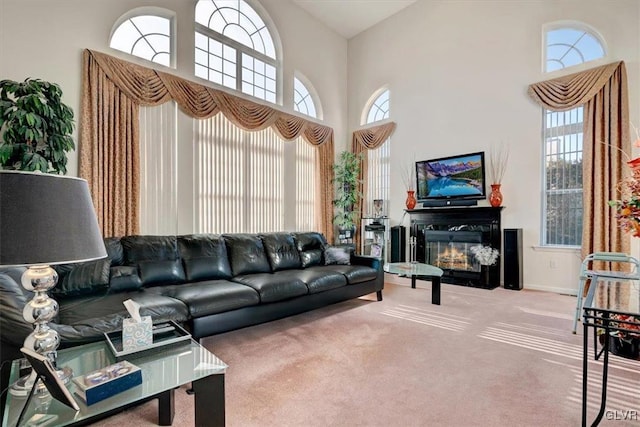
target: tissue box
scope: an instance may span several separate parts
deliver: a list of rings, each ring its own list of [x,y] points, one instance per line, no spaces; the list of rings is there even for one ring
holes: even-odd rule
[[[153,343],[152,321],[150,316],[143,316],[140,323],[131,318],[125,318],[123,321],[122,340],[123,350],[126,351],[141,349],[150,345]]]

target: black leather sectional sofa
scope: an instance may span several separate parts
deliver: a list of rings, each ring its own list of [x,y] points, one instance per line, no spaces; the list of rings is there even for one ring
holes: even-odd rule
[[[60,306],[58,318],[49,325],[59,332],[61,348],[104,339],[103,333],[121,330],[123,318],[129,316],[122,302],[131,298],[141,305],[141,316],[150,315],[154,322],[173,320],[183,325],[195,339],[288,316],[330,304],[376,292],[378,300],[382,300],[383,278],[382,264],[378,259],[358,256],[340,247],[329,247],[322,233],[291,233],[161,236],[131,236],[105,239],[108,258],[83,264],[56,266],[59,276],[58,285],[50,292]],[[2,362],[17,358],[25,338],[34,328],[22,318],[23,307],[34,295],[20,286],[20,277],[25,268],[0,269],[0,350]]]

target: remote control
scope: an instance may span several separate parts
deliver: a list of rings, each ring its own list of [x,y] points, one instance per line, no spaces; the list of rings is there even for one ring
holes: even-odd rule
[[[153,333],[154,335],[161,334],[173,331],[175,330],[175,327],[168,323],[160,323],[162,324],[153,325]]]

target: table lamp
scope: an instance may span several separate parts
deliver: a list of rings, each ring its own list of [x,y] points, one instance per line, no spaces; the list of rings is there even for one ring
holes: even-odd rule
[[[56,366],[56,351],[60,340],[57,332],[47,324],[58,314],[58,303],[47,295],[47,291],[55,287],[58,277],[51,265],[85,262],[106,257],[106,251],[100,231],[86,180],[73,177],[31,172],[0,170],[0,266],[28,266],[20,281],[26,290],[34,292],[35,296],[24,306],[23,318],[34,325],[34,330],[25,339],[24,346],[48,358]],[[11,389],[12,394],[28,394],[37,376],[33,370],[28,377],[21,378]]]

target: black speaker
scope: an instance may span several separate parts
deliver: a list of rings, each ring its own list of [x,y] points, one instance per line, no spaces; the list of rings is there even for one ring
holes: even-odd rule
[[[406,230],[404,226],[394,226],[390,228],[391,232],[391,243],[390,262],[406,262]]]
[[[504,229],[504,255],[503,259],[504,271],[504,288],[512,290],[521,290],[523,287],[523,268],[522,229]]]

